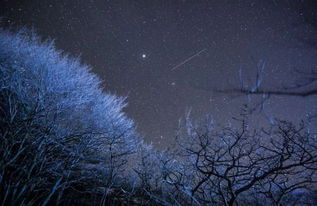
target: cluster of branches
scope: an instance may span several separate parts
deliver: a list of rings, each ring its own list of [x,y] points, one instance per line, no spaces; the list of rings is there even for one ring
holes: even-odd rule
[[[143,173],[140,177],[145,182],[159,178],[163,188],[167,190],[167,195],[155,196],[155,194],[164,194],[155,189],[151,197],[165,205],[254,205],[316,205],[316,194],[314,190],[317,182],[316,175],[317,152],[316,135],[306,132],[304,124],[296,126],[289,122],[281,121],[267,130],[263,129],[256,131],[249,126],[246,114],[237,120],[239,125],[215,129],[212,121],[209,117],[198,123],[194,123],[188,116],[178,134],[177,148],[167,160],[154,164],[163,166],[164,170],[157,168],[149,170],[143,169]],[[161,177],[152,170],[160,171]],[[169,161],[174,164],[168,165],[164,163]],[[146,165],[150,162],[157,162],[152,158]]]
[[[223,89],[216,89],[216,92],[228,94],[242,94],[247,96],[250,101],[250,96],[258,96],[262,99],[252,107],[254,108],[249,108],[251,113],[256,110],[260,108],[260,112],[264,110],[264,105],[272,96],[295,97],[301,98],[314,97],[317,95],[317,72],[316,68],[312,68],[311,71],[305,72],[306,71],[297,70],[291,71],[295,74],[293,75],[298,77],[294,82],[287,86],[279,86],[282,88],[266,88],[263,85],[264,72],[266,68],[266,61],[260,60],[256,65],[256,73],[254,82],[249,86],[243,76],[243,71],[240,67],[239,73],[240,87],[235,88]],[[308,117],[310,121],[316,119],[317,115],[313,114]]]
[[[246,83],[243,78],[242,73],[242,69],[240,68],[239,72],[240,84],[240,88],[224,90],[218,90],[221,92],[243,93],[247,95],[264,95],[268,96],[273,95],[286,96],[290,96],[305,97],[312,96],[317,94],[316,84],[317,80],[317,71],[313,70],[309,72],[305,72],[298,70],[294,71],[296,75],[301,77],[291,85],[287,86],[282,89],[266,89],[262,88],[263,76],[264,70],[265,72],[266,62],[262,60],[257,63],[256,70],[257,71],[255,80],[254,84],[250,88]]]
[[[0,205],[45,205],[53,203],[68,205],[77,201],[74,195],[81,199],[100,193],[100,189],[95,190],[101,185],[104,189],[119,184],[125,170],[128,159],[135,152],[138,138],[134,128],[133,121],[127,118],[121,110],[125,106],[124,99],[103,92],[100,86],[100,79],[95,75],[91,73],[89,67],[81,64],[78,59],[71,58],[56,50],[53,43],[49,41],[42,41],[32,32],[22,30],[16,33],[0,30]]]

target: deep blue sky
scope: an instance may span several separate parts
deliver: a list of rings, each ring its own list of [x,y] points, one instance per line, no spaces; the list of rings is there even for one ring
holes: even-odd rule
[[[194,116],[210,112],[218,122],[228,122],[231,116],[238,113],[241,105],[247,99],[243,96],[237,98],[233,95],[215,93],[215,89],[239,88],[238,71],[242,67],[245,80],[251,82],[255,78],[256,64],[261,60],[266,62],[263,84],[263,88],[276,89],[291,85],[301,77],[293,71],[298,70],[308,72],[317,68],[317,1],[311,0],[193,0],[172,1],[138,0],[75,0],[69,1],[47,0],[1,1],[0,7],[3,25],[33,28],[44,38],[50,37],[56,40],[57,47],[74,55],[81,55],[83,62],[93,66],[93,71],[100,75],[107,91],[128,97],[129,106],[126,110],[129,116],[135,120],[141,133],[145,135],[145,139],[164,146],[174,134],[179,118],[183,116],[187,108],[191,106]],[[294,119],[317,112],[316,103],[316,96],[303,98],[277,96],[270,99],[266,112],[280,118]],[[259,124],[265,118],[258,118]]]

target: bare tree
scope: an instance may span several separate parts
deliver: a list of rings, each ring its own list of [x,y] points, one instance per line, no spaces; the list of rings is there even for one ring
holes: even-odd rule
[[[213,127],[212,121],[208,119],[199,124],[194,124],[188,117],[186,120],[186,125],[182,132],[180,132],[178,137],[180,149],[180,154],[185,160],[186,167],[195,172],[195,181],[190,185],[192,195],[203,205],[237,205],[244,195],[253,192],[258,195],[265,194],[265,199],[269,199],[270,204],[281,205],[285,197],[289,193],[300,188],[310,188],[316,181],[315,176],[317,157],[316,137],[304,131],[304,124],[297,127],[290,123],[281,121],[268,131],[263,130],[259,131],[252,130],[248,125],[247,116],[244,115],[243,118],[238,120],[241,124],[240,128],[236,129],[232,126],[216,131]]]

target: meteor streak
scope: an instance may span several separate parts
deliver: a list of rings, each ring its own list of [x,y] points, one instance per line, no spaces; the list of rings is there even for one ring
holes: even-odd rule
[[[205,51],[207,50],[205,49],[202,50],[188,58],[182,62],[172,68],[171,71],[172,71],[180,67],[185,64],[191,60]]]

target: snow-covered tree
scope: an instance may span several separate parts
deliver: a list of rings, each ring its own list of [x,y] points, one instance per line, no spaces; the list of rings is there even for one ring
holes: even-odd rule
[[[101,184],[112,184],[121,174],[130,154],[134,153],[137,143],[137,137],[133,121],[126,116],[122,111],[126,104],[124,99],[103,91],[100,78],[93,74],[90,67],[81,63],[79,59],[71,57],[56,49],[53,41],[44,41],[31,31],[21,30],[15,33],[7,30],[0,30],[0,124],[1,128],[0,157],[0,170],[1,194],[8,194],[0,199],[4,204],[9,198],[19,200],[14,196],[20,193],[21,202],[27,191],[49,190],[43,194],[49,194],[46,198],[42,197],[37,199],[44,205],[54,196],[59,188],[64,188],[86,178]],[[58,197],[62,196],[61,192]]]

